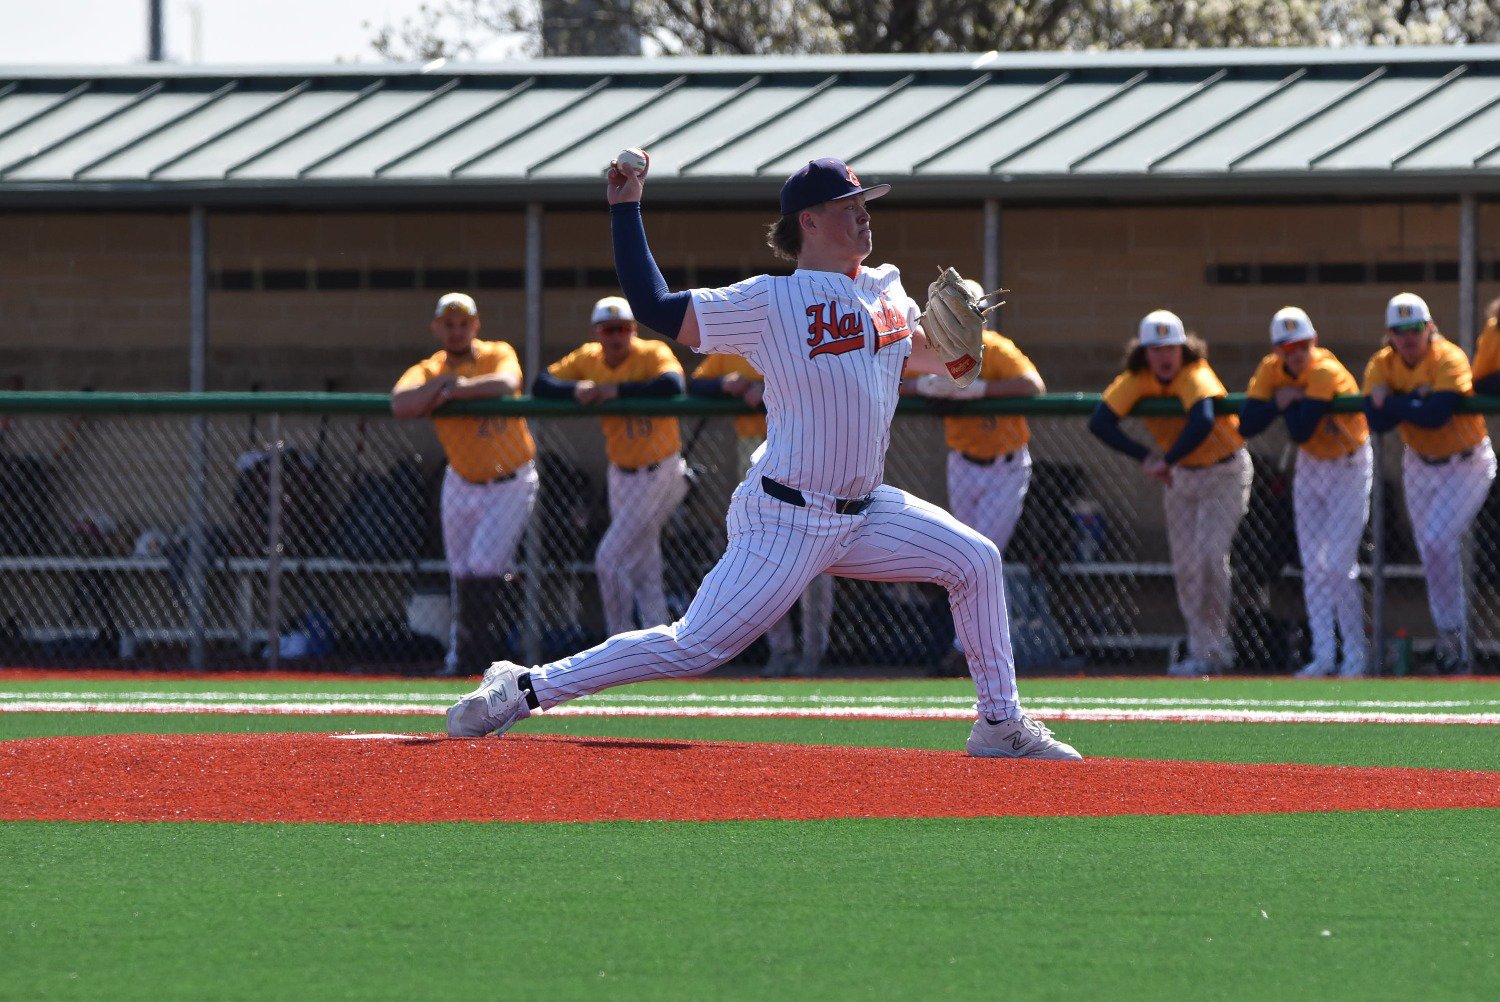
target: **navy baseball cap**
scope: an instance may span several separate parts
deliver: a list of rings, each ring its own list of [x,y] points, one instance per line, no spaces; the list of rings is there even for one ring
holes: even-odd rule
[[[836,158],[828,157],[813,160],[789,177],[781,190],[780,200],[782,216],[791,215],[823,203],[863,194],[868,199],[878,198],[891,190],[890,184],[880,184],[864,187],[855,173],[843,162]]]

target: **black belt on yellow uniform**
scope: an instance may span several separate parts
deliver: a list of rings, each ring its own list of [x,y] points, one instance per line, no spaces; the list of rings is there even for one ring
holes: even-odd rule
[[[800,507],[806,507],[806,499],[801,492],[768,477],[762,476],[762,488],[767,495],[788,504]],[[873,503],[873,495],[866,495],[859,498],[835,498],[833,508],[836,513],[842,515],[858,515]]]
[[[519,470],[514,470],[507,473],[502,473],[488,480],[482,481],[474,481],[463,478],[469,483],[480,486],[485,486],[512,481],[518,476]]]
[[[1474,455],[1477,447],[1472,447],[1458,453],[1439,458],[1430,457],[1414,451],[1415,457],[1427,466],[1445,466],[1451,461],[1466,461]]]
[[[641,472],[652,472],[659,468],[664,460],[647,465],[634,467],[625,467],[616,465],[616,469],[625,474],[629,475]]]
[[[975,456],[966,452],[959,452],[960,457],[973,465],[985,467],[995,465],[998,461],[1008,464],[1012,462],[1018,454],[1018,450],[1000,456],[986,457]]]

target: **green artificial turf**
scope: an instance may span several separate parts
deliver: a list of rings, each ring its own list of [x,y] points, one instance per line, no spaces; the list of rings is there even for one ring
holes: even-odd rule
[[[1500,995],[1494,904],[1499,888],[1493,842],[1495,811],[1231,817],[849,821],[805,823],[358,826],[14,823],[0,825],[0,997],[11,999],[308,998],[767,999],[792,998],[1492,998]]]
[[[1246,762],[1269,762],[1500,770],[1500,732],[1485,726],[1345,724],[1261,724],[1125,722],[1121,723],[1059,722],[1053,729],[1087,756]],[[953,721],[916,721],[729,718],[536,717],[519,724],[514,733],[552,733],[655,738],[751,741],[962,750],[969,725]],[[442,731],[443,716],[243,716],[200,714],[130,714],[0,713],[0,740],[45,736],[126,733],[239,733],[297,731]]]

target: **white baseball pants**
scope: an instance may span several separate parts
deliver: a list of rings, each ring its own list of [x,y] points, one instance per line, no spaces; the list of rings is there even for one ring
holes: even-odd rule
[[[533,462],[518,468],[516,477],[508,481],[477,484],[465,480],[450,467],[446,471],[442,485],[441,508],[445,552],[451,578],[499,578],[512,569],[515,552],[534,504],[538,488],[538,476]]]
[[[820,575],[813,578],[800,600],[802,654],[805,659],[815,664],[821,660],[827,650],[833,610],[833,578],[827,575]],[[790,612],[772,625],[765,633],[771,657],[788,657],[796,653],[796,642],[793,635],[791,617]],[[736,438],[737,454],[742,478],[754,462],[765,441],[763,437],[741,436]]]
[[[1164,491],[1166,525],[1179,605],[1187,627],[1189,655],[1223,668],[1235,662],[1230,634],[1231,545],[1240,522],[1247,510],[1254,469],[1247,451],[1241,448],[1226,461],[1198,469],[1173,468],[1173,484]]]
[[[974,528],[995,544],[1003,554],[1022,512],[1031,477],[1032,461],[1028,449],[1023,446],[1008,461],[1002,456],[989,466],[976,465],[957,451],[949,451],[947,462],[947,480],[951,513],[962,522]]]
[[[501,578],[512,570],[515,553],[534,505],[538,490],[538,475],[533,462],[517,469],[515,477],[507,481],[476,484],[464,479],[450,467],[446,470],[442,484],[441,509],[444,546],[450,577],[450,619],[449,640],[445,663],[451,668],[457,665],[460,603],[457,583],[461,580]]]
[[[1367,443],[1345,458],[1319,459],[1300,451],[1297,457],[1293,493],[1297,537],[1303,572],[1303,589],[1312,637],[1313,662],[1331,667],[1338,663],[1336,633],[1343,641],[1343,666],[1363,671],[1368,655],[1363,595],[1359,580],[1358,550],[1369,515],[1372,478],[1372,450]]]
[[[943,510],[904,491],[883,484],[874,491],[872,505],[857,515],[836,515],[831,496],[802,492],[807,504],[803,508],[765,495],[757,477],[737,488],[727,513],[728,548],[710,573],[681,621],[617,636],[585,652],[540,667],[531,674],[534,690],[543,709],[614,686],[647,680],[699,675],[730,660],[785,614],[813,578],[825,572],[862,580],[934,582],[947,588],[957,628],[976,685],[978,712],[994,720],[1006,717],[1018,706],[999,551],[990,541]]]
[[[612,634],[634,629],[634,613],[638,610],[642,624],[667,623],[670,617],[665,597],[660,539],[662,528],[686,495],[685,462],[679,454],[663,459],[654,469],[641,468],[630,474],[611,464],[607,472],[608,494],[611,522],[596,551],[595,564],[607,630]]]
[[[1496,474],[1496,458],[1490,440],[1486,437],[1467,458],[1453,457],[1444,465],[1429,465],[1407,448],[1403,457],[1403,479],[1408,512],[1427,581],[1431,614],[1436,628],[1443,632],[1461,629],[1466,613],[1463,585],[1462,542],[1484,502]]]

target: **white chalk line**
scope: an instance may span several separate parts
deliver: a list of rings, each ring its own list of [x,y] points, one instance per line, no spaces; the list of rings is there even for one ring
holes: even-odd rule
[[[450,693],[238,692],[108,691],[0,691],[0,709],[7,703],[44,699],[101,702],[128,701],[190,701],[202,703],[308,703],[313,702],[448,706],[454,698]],[[1094,697],[1044,696],[1027,700],[1027,706],[1090,707],[1143,707],[1249,709],[1278,708],[1387,710],[1500,709],[1500,699],[1434,700],[1303,700],[1281,699],[1100,696]],[[588,697],[588,704],[667,705],[709,705],[787,707],[884,707],[894,703],[904,707],[973,707],[972,696],[875,695],[688,693],[603,693]]]
[[[1396,713],[1377,711],[1302,711],[1242,709],[1094,708],[1066,708],[1039,702],[1026,705],[1033,717],[1052,721],[1242,723],[1348,723],[1500,725],[1500,713]],[[162,699],[106,701],[37,699],[6,701],[0,712],[132,713],[278,715],[437,715],[448,704],[340,701],[304,702],[235,702]],[[571,704],[546,711],[546,715],[590,717],[763,718],[922,720],[972,720],[975,712],[969,707],[915,707],[890,703],[853,706],[796,707],[786,706],[671,706],[621,703],[610,705]]]

